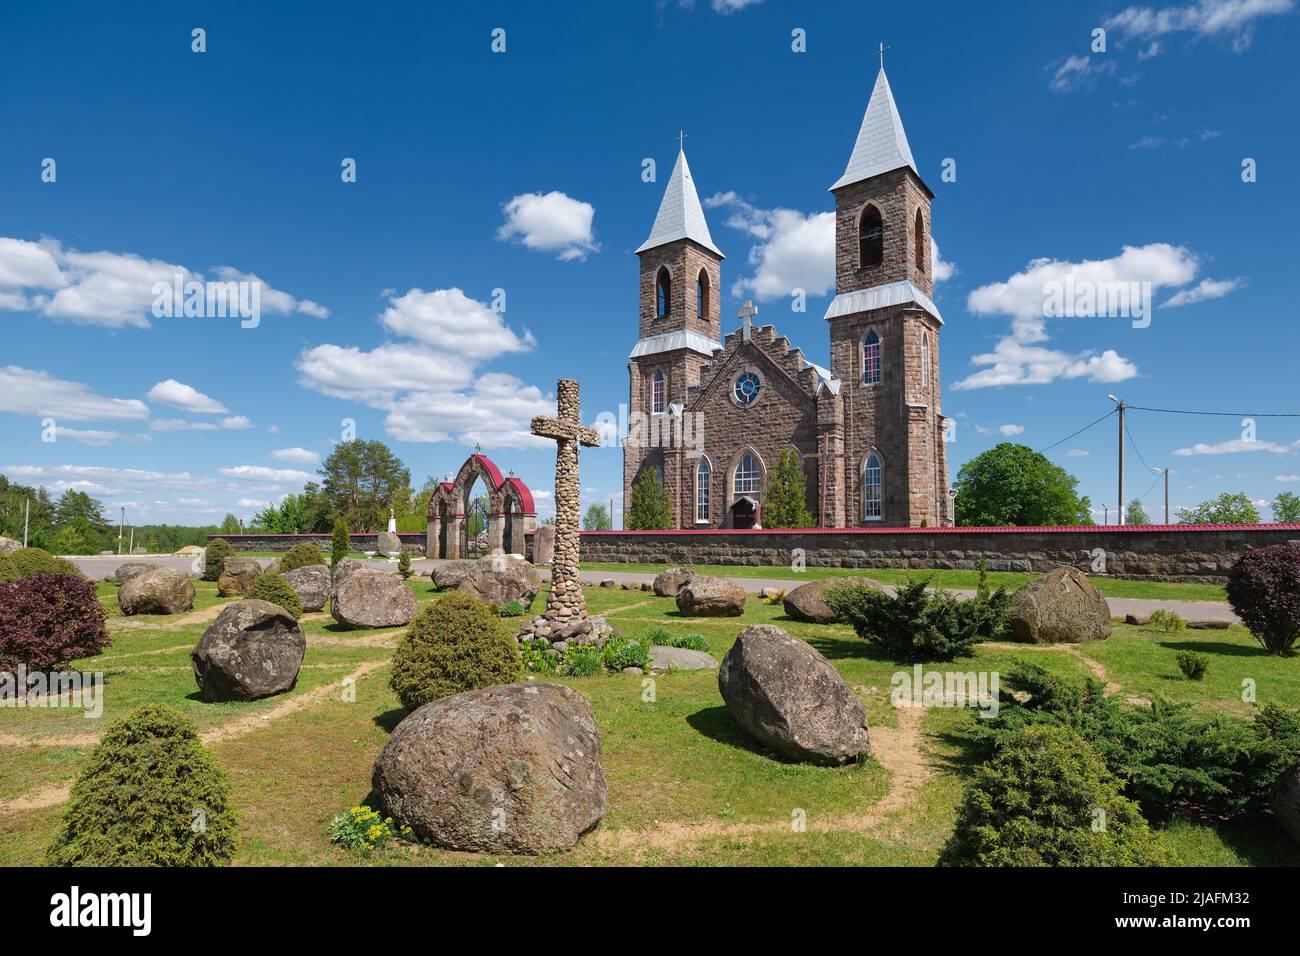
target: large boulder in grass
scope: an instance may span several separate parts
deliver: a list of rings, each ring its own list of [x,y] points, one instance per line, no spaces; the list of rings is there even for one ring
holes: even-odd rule
[[[353,571],[340,581],[336,579],[331,599],[331,612],[336,621],[348,628],[373,628],[402,626],[409,623],[418,609],[418,603],[410,589],[400,577],[380,571],[362,569]]]
[[[140,562],[128,562],[118,567],[114,573],[113,577],[119,585],[141,574],[153,569],[156,565]]]
[[[1276,819],[1281,827],[1295,842],[1300,843],[1300,764],[1281,775],[1275,783],[1271,793],[1271,808]]]
[[[193,582],[181,571],[167,567],[153,567],[148,570],[127,580],[118,590],[118,602],[123,614],[177,614],[192,610],[196,592]]]
[[[219,595],[223,597],[236,597],[246,593],[263,573],[263,568],[257,559],[250,557],[230,557],[225,559],[222,572],[217,582]]]
[[[23,547],[21,542],[11,538],[0,536],[0,555],[6,555],[18,550]]]
[[[373,784],[384,812],[436,846],[454,850],[485,853],[536,854],[566,850],[599,824],[607,809],[607,785],[600,765],[601,744],[592,709],[584,696],[570,687],[551,684],[512,683],[445,697],[420,706],[396,727],[374,765]]]
[[[867,578],[836,577],[810,581],[795,588],[783,597],[783,605],[786,615],[798,621],[825,624],[839,622],[840,618],[825,600],[826,591],[834,587],[853,586],[865,586],[879,590],[881,586],[878,582]]]
[[[756,740],[785,757],[802,762],[835,765],[852,761],[869,752],[868,723],[863,709],[846,682],[824,656],[809,645],[773,625],[753,625],[743,630],[719,667],[718,686],[726,706],[741,727]]]
[[[655,594],[660,597],[675,597],[683,585],[693,577],[695,573],[692,569],[678,567],[667,569],[656,575],[652,585]]]
[[[401,553],[402,547],[401,541],[397,534],[387,531],[378,533],[376,548],[378,554],[385,555],[397,555]]]
[[[741,586],[718,577],[694,575],[681,586],[676,595],[676,604],[682,615],[696,617],[737,616],[743,615],[746,593]]]
[[[1112,630],[1109,607],[1104,597],[1082,572],[1072,567],[1059,567],[1032,580],[1013,595],[1008,625],[1014,640],[1039,644],[1078,643],[1108,638]]]
[[[191,655],[192,665],[201,696],[207,701],[254,700],[285,692],[294,686],[305,653],[306,639],[295,619],[283,608],[265,601],[256,599],[231,603],[205,632]]]
[[[543,584],[541,574],[533,564],[514,556],[499,554],[475,560],[454,561],[435,569],[433,573],[433,581],[440,590],[457,590],[500,608],[513,601],[529,607]]]
[[[303,612],[315,612],[323,609],[331,594],[332,576],[329,568],[325,564],[305,566],[283,573],[284,579],[298,596]]]

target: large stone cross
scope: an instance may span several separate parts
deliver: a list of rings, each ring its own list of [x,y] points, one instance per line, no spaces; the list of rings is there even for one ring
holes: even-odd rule
[[[750,300],[746,300],[736,315],[742,319],[742,342],[749,342],[751,338],[751,325],[753,317],[758,314],[758,310]]]
[[[575,380],[559,380],[557,384],[557,417],[538,416],[531,420],[531,433],[557,442],[555,481],[555,546],[550,589],[545,617],[560,626],[587,619],[587,612],[580,581],[580,505],[579,446],[595,447],[600,443],[597,430],[582,425],[580,414],[579,383]]]

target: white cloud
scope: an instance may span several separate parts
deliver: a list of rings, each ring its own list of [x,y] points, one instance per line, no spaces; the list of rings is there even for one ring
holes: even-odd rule
[[[1112,74],[1116,71],[1116,64],[1109,60],[1098,60],[1082,55],[1071,55],[1062,60],[1049,64],[1047,68],[1053,72],[1048,87],[1056,92],[1065,93],[1090,86],[1100,76]]]
[[[248,508],[266,509],[273,506],[273,502],[267,500],[248,498],[240,498],[237,502],[237,507]]]
[[[726,15],[742,10],[761,2],[761,0],[711,0],[711,7],[715,12]]]
[[[417,392],[406,395],[391,406],[386,421],[386,432],[397,440],[417,442],[440,442],[455,438],[463,444],[480,443],[488,447],[545,447],[553,443],[530,434],[528,426],[532,416],[554,414],[554,404],[535,386],[527,385],[511,375],[497,372],[482,374],[469,393],[439,392]]]
[[[710,196],[703,204],[709,208],[727,208],[730,213],[724,224],[747,233],[758,241],[750,250],[747,262],[754,270],[753,276],[738,278],[732,290],[736,296],[751,295],[760,301],[790,297],[795,289],[802,289],[810,296],[826,295],[835,285],[834,265],[835,217],[833,212],[807,214],[784,208],[765,210],[752,205],[731,191]]]
[[[954,389],[962,390],[996,386],[1049,384],[1060,379],[1085,378],[1092,383],[1109,383],[1123,381],[1137,375],[1137,368],[1133,363],[1109,349],[1098,355],[1088,351],[1074,355],[1058,350],[1020,344],[1012,336],[1000,340],[993,352],[975,355],[971,360],[972,365],[988,367],[954,384]]]
[[[1160,306],[1164,308],[1173,308],[1219,298],[1226,295],[1240,287],[1241,279],[1215,280],[1206,278],[1192,288],[1179,291]]]
[[[203,421],[198,422],[175,418],[155,419],[150,424],[150,430],[158,432],[183,431],[199,431],[240,430],[250,428],[252,423],[244,416],[230,416],[215,422]]]
[[[295,364],[301,375],[300,382],[311,389],[333,397],[357,400],[373,406],[383,407],[392,402],[399,391],[448,391],[469,385],[473,377],[472,367],[460,357],[420,345],[401,343],[387,343],[369,351],[329,344],[317,346],[303,352]]]
[[[931,248],[932,276],[935,283],[947,281],[958,273],[956,265],[942,259],[937,241],[931,235]]]
[[[64,247],[58,240],[48,238],[36,243],[0,236],[0,309],[35,311],[49,318],[87,325],[145,328],[150,327],[156,282],[171,285],[179,275],[182,281],[204,281],[204,274],[178,264],[128,253],[84,252]],[[328,311],[310,300],[301,300],[275,289],[252,274],[221,265],[212,271],[220,280],[241,279],[261,282],[260,296],[263,310],[270,313],[301,312],[312,315],[327,315]]]
[[[1103,21],[1105,29],[1119,32],[1122,38],[1149,40],[1175,33],[1188,33],[1196,37],[1230,39],[1234,52],[1241,52],[1250,46],[1256,22],[1262,18],[1289,13],[1295,6],[1294,0],[1197,0],[1190,4],[1159,9],[1135,6],[1127,8]]]
[[[1280,482],[1295,482],[1300,481],[1300,475],[1294,474],[1280,474],[1274,476],[1274,480]]]
[[[428,292],[415,288],[400,296],[389,296],[390,304],[381,317],[382,323],[393,332],[458,355],[475,359],[489,359],[506,353],[527,351],[536,344],[530,332],[519,336],[503,322],[501,314],[482,303],[468,297],[459,288],[441,289]]]
[[[188,385],[172,379],[168,379],[153,385],[146,397],[152,401],[198,414],[223,413],[228,411],[225,405]]]
[[[318,464],[321,459],[319,453],[299,447],[280,449],[271,451],[271,457],[278,460],[306,464]]]
[[[278,483],[283,482],[291,482],[304,483],[310,480],[312,476],[305,472],[291,469],[275,469],[263,466],[242,465],[218,469],[219,473],[227,477],[242,480],[258,480]]]
[[[0,411],[23,415],[35,415],[79,421],[120,420],[137,420],[147,418],[149,413],[147,405],[140,400],[108,398],[95,394],[83,383],[57,379],[45,372],[12,366],[0,367]]]
[[[1074,448],[1067,451],[1067,457],[1085,457],[1091,455],[1088,450]]]
[[[561,261],[585,259],[588,253],[600,250],[591,232],[595,208],[589,203],[574,199],[559,191],[545,193],[528,193],[515,196],[501,206],[507,221],[498,229],[497,238],[504,241],[518,240],[527,248],[537,251],[555,252]]]
[[[151,436],[142,433],[126,434],[111,430],[75,429],[56,425],[54,436],[56,440],[69,439],[87,445],[98,447],[105,447],[119,441],[123,442],[140,443],[151,441]]]
[[[1233,439],[1211,444],[1205,443],[1197,443],[1190,447],[1173,450],[1175,456],[1190,456],[1266,452],[1276,454],[1284,454],[1300,445],[1300,441],[1288,447],[1265,441],[1237,439]]]
[[[1025,430],[1023,426],[1016,424],[1004,424],[999,426],[998,430],[1003,436],[1010,437],[1022,434]]]

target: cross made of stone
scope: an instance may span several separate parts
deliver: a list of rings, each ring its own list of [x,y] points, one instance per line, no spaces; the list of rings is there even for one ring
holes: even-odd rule
[[[758,309],[750,300],[746,300],[738,311],[736,315],[742,319],[742,341],[746,342],[750,341],[751,335],[751,321],[754,316],[758,314]]]
[[[538,416],[531,418],[531,433],[560,443],[576,441],[581,445],[589,447],[599,446],[600,440],[598,430],[582,425],[580,417],[579,384],[576,380],[559,380],[557,384],[557,417]]]

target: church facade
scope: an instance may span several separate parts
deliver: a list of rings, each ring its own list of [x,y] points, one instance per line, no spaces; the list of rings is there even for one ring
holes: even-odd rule
[[[680,151],[649,237],[636,251],[640,259],[639,338],[629,357],[629,435],[624,441],[624,503],[630,503],[633,483],[652,468],[666,485],[676,529],[761,528],[763,502],[772,473],[788,448],[799,454],[810,511],[820,528],[951,526],[944,418],[940,406],[939,341],[943,321],[932,300],[931,209],[933,195],[916,168],[883,66],[879,73],[844,175],[830,189],[835,201],[835,297],[825,313],[830,368],[817,365],[772,325],[755,324],[750,303],[740,310],[741,326],[723,337],[720,312],[723,254],[712,240],[684,152]]]

